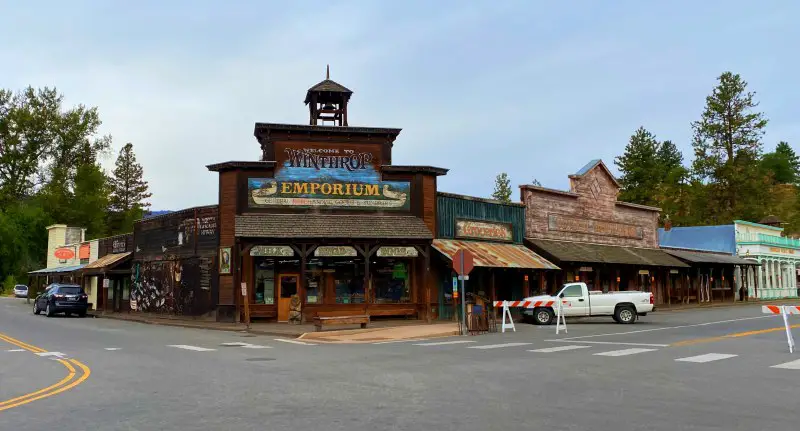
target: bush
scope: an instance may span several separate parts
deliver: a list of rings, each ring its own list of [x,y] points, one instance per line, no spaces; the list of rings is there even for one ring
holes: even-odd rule
[[[0,287],[0,294],[7,292],[9,293],[12,292],[16,284],[16,280],[14,276],[10,275],[8,276],[7,276],[4,282]]]

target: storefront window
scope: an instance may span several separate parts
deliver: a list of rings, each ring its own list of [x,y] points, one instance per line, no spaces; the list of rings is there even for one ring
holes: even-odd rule
[[[254,291],[256,304],[274,304],[275,296],[275,281],[274,260],[270,258],[255,257],[255,287]]]
[[[410,277],[411,259],[379,259],[373,263],[374,267],[373,274],[374,302],[379,304],[384,303],[407,303],[411,302],[410,293]]]
[[[306,278],[306,303],[311,304],[319,304],[323,303],[323,293],[325,289],[325,284],[326,274],[324,266],[319,259],[312,259],[307,263]]]
[[[360,304],[365,302],[364,275],[364,262],[360,259],[346,259],[332,262],[328,270],[333,270],[336,299],[336,304]]]

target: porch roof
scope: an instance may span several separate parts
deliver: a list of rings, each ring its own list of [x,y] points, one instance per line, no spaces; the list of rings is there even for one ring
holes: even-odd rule
[[[702,252],[682,250],[664,249],[665,252],[680,259],[689,263],[719,264],[732,265],[759,265],[758,261],[745,259],[731,255],[715,253]]]
[[[659,249],[618,246],[599,244],[537,239],[526,239],[536,250],[541,252],[547,257],[563,262],[602,263],[647,266],[680,267],[690,267],[686,263]]]
[[[468,241],[444,239],[434,239],[432,246],[447,258],[452,260],[452,255],[460,249],[467,249],[474,255],[474,265],[480,267],[512,268],[527,269],[549,269],[558,270],[558,267],[521,244],[510,244],[476,241]]]
[[[113,269],[128,260],[132,257],[132,252],[127,252],[125,253],[109,254],[100,258],[97,260],[86,265],[82,270],[83,274],[98,273],[102,273],[107,271]]]
[[[49,268],[45,268],[29,272],[28,274],[33,275],[44,275],[49,274],[68,273],[73,272],[80,269],[86,265],[72,265],[74,266],[69,266]]]

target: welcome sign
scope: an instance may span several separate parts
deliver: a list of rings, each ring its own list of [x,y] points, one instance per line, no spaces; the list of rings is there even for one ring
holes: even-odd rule
[[[275,144],[277,166],[274,178],[248,178],[248,198],[250,207],[280,207],[364,209],[402,211],[409,211],[410,182],[382,181],[376,165],[380,160],[379,153],[363,149],[356,145],[343,145],[334,147],[291,144]]]

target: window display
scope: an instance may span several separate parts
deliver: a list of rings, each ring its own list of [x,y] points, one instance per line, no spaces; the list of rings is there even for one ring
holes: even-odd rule
[[[306,276],[306,303],[311,304],[323,304],[323,295],[325,288],[325,269],[320,259],[310,259],[307,265]]]
[[[411,303],[410,290],[410,277],[411,260],[395,258],[385,259],[378,258],[373,264],[375,268],[373,272],[373,280],[375,303]]]
[[[336,299],[336,304],[359,304],[364,303],[365,299],[364,280],[364,262],[360,259],[341,259],[336,261],[332,261],[330,266],[329,271],[333,271]]]
[[[267,258],[255,258],[255,288],[254,292],[256,304],[274,304],[275,298],[275,281],[274,260]]]

